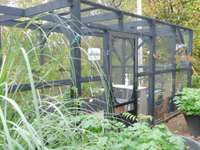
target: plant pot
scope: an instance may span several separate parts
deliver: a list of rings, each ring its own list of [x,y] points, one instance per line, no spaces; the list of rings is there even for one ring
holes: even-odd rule
[[[189,115],[191,116],[187,115],[184,115],[185,118],[188,125],[188,127],[193,136],[200,136],[200,116],[198,115]]]
[[[185,145],[190,149],[188,150],[200,150],[200,143],[196,141],[195,141],[192,139],[187,137],[183,137],[185,141]]]

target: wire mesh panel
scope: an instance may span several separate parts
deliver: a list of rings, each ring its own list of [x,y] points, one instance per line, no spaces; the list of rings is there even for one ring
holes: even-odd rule
[[[138,72],[139,76],[138,81],[138,90],[137,94],[138,102],[138,113],[141,114],[148,114],[148,107],[149,89],[149,76],[148,76],[150,69],[149,71],[150,53],[150,44],[151,40],[147,37],[143,37],[143,38],[138,39],[138,48],[137,46],[138,54]]]
[[[103,73],[101,68],[99,68],[103,66],[103,38],[101,37],[89,36],[85,36],[82,38],[81,45],[81,73],[82,77],[90,77],[99,76]],[[97,58],[95,61],[95,57]],[[97,51],[94,50],[98,49],[97,50]],[[93,58],[94,56],[94,60]]]
[[[134,56],[135,42],[133,36],[132,38],[120,35],[113,35],[111,41],[111,63],[112,79],[113,93],[117,103],[125,103],[132,100],[133,91],[134,87]],[[133,106],[130,105],[126,107],[122,106],[122,110],[123,108],[125,112],[126,111],[133,109]]]
[[[156,119],[160,119],[164,118],[164,117],[168,112],[170,99],[172,95],[172,74],[170,73],[166,73],[164,74],[160,74],[155,76],[155,117]]]
[[[139,75],[141,73],[148,73],[149,71],[149,62],[150,50],[149,46],[151,45],[149,45],[151,41],[150,40],[148,37],[143,37],[145,38],[140,38],[142,39],[138,40],[138,71]]]
[[[175,37],[176,39],[175,34],[176,36],[175,31],[172,30],[172,28],[165,25],[157,24],[156,27],[156,31],[158,36],[156,38],[156,53],[154,57],[156,61],[156,71],[161,70],[169,70],[173,68],[174,57],[175,45]]]
[[[107,102],[104,95],[105,93],[105,91],[103,83],[100,81],[95,81],[97,82],[92,82],[82,83],[82,97],[84,101],[83,102],[83,107],[86,111],[91,112],[100,112],[106,110],[107,104]]]
[[[183,88],[187,87],[188,82],[187,71],[183,71],[185,70],[181,71],[177,71],[176,74],[176,91],[177,93],[181,91]]]
[[[106,99],[104,95],[105,95],[105,88],[104,81],[101,81],[104,75],[103,68],[103,53],[104,55],[103,48],[103,39],[102,37],[92,36],[83,36],[81,42],[81,76],[84,78],[89,78],[88,82],[85,82],[81,84],[82,91],[82,95],[81,96],[85,99],[83,105],[84,109],[88,111],[94,112],[98,112],[106,109]],[[93,81],[95,79],[98,81]]]
[[[116,38],[111,42],[113,42],[112,57],[112,74],[113,84],[125,84],[125,78],[127,77],[130,84],[133,83],[133,50],[132,41],[125,39]]]
[[[189,64],[191,60],[189,45],[190,40],[189,37],[189,31],[185,30],[177,29],[176,34],[177,34],[176,45],[176,59],[177,69],[182,68],[188,68],[189,66]]]
[[[41,38],[45,38],[46,42],[40,44],[42,45],[37,49],[39,60],[38,59],[40,65],[38,73],[39,73],[39,78],[43,77],[44,82],[45,81],[52,80],[71,79],[71,77],[70,73],[72,69],[71,65],[70,60],[73,59],[70,55],[70,47],[69,43],[66,42],[66,37],[57,33],[52,33],[47,37],[46,33],[45,35],[42,34]],[[35,67],[38,68],[38,66]]]
[[[149,77],[147,76],[142,76],[138,78],[138,82],[140,83],[137,90],[138,90],[137,94],[138,102],[138,113],[141,114],[146,114],[147,116],[148,112],[148,106],[149,90]]]

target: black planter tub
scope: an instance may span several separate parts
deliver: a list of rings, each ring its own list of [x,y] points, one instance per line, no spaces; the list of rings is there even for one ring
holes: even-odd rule
[[[200,136],[200,116],[195,115],[187,116],[189,115],[184,115],[185,118],[189,129],[193,136]]]

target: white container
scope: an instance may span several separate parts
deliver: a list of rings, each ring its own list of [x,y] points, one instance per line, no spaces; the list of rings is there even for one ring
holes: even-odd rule
[[[128,86],[129,84],[128,74],[126,72],[125,77],[125,86]]]

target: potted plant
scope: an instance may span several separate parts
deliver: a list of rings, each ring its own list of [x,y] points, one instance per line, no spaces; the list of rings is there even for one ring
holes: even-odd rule
[[[200,89],[188,88],[184,88],[180,95],[175,97],[175,103],[179,111],[181,111],[184,115],[189,128],[189,129],[194,136],[200,136]]]

